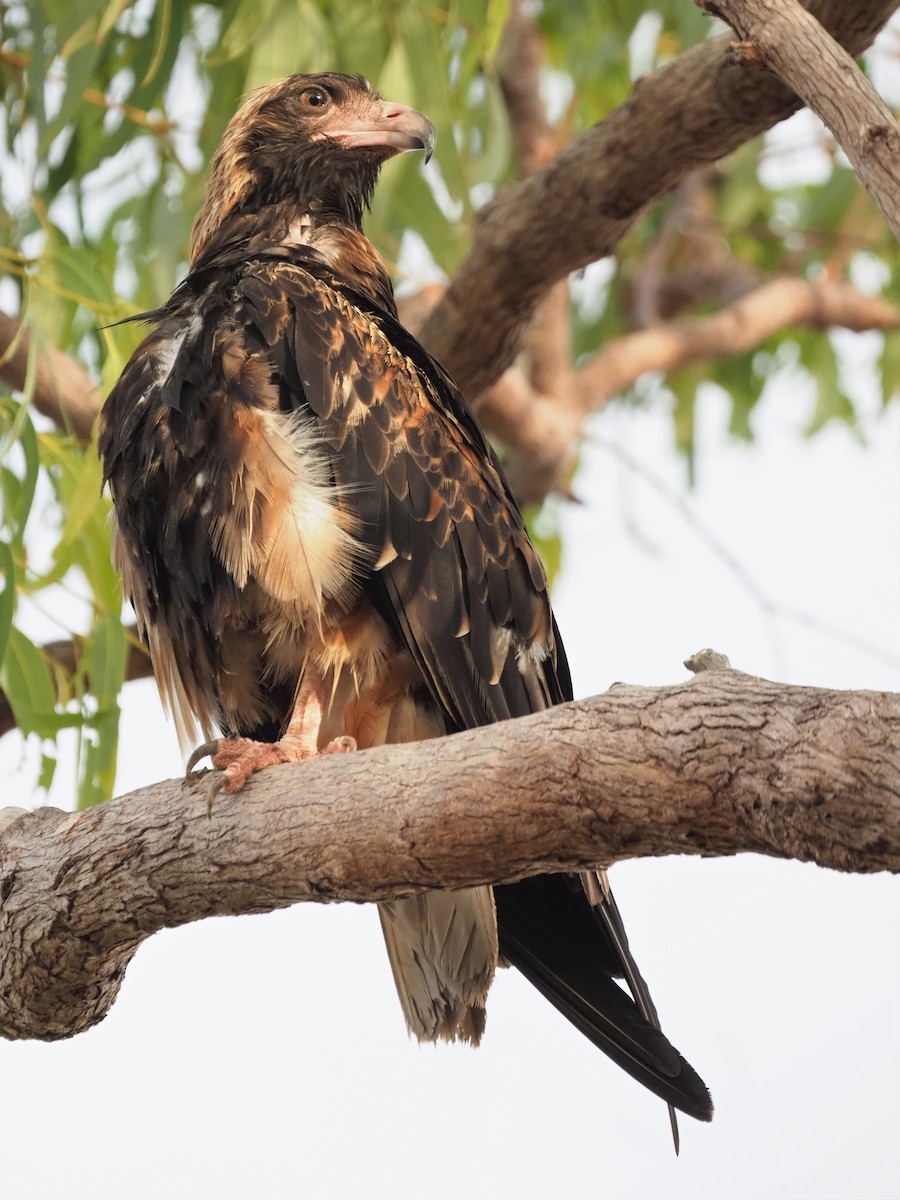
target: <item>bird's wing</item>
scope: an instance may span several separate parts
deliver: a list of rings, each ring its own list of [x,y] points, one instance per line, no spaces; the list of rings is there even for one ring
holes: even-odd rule
[[[310,412],[330,457],[335,486],[344,503],[352,506],[358,535],[371,554],[362,587],[410,652],[449,729],[465,729],[538,710],[571,697],[568,669],[550,610],[545,573],[493,453],[468,406],[444,373],[390,314],[373,307],[309,264],[262,260],[245,268],[238,280],[233,311],[249,342],[263,346],[276,366],[283,390],[283,406]]]
[[[411,656],[446,729],[459,730],[535,711],[571,696],[568,671],[550,611],[545,573],[484,434],[456,388],[393,316],[307,260],[293,263],[268,259],[247,267],[238,280],[233,311],[248,343],[261,345],[275,365],[283,388],[282,407],[309,413],[329,455],[336,495],[352,509],[354,530],[369,552],[362,566],[361,589]],[[409,1028],[419,1039],[456,1038],[478,1042],[484,1026],[484,1005],[497,957],[496,915],[490,888],[390,901],[379,906],[389,958]]]

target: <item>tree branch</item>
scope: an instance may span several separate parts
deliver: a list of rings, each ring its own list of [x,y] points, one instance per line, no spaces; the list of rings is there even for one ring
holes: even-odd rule
[[[900,237],[900,127],[879,95],[851,57],[796,0],[701,0],[703,7],[732,26],[743,40],[730,48],[731,60],[742,65],[767,68],[793,89],[831,131],[846,154],[858,178],[876,202],[896,236]]]
[[[526,12],[523,0],[515,0],[504,34],[502,52],[499,58],[499,78],[510,124],[520,176],[532,174],[552,161],[559,149],[558,138],[549,124],[540,89],[544,55],[543,38],[534,21]],[[555,397],[563,392],[572,362],[570,329],[571,325],[569,290],[567,280],[562,280],[550,288],[537,307],[530,325],[528,340],[528,378],[531,388],[538,396]]]
[[[731,303],[761,283],[763,278],[756,269],[733,256],[728,248],[716,210],[715,181],[717,168],[705,167],[692,172],[675,189],[673,199],[657,237],[642,256],[628,305],[634,325],[641,328],[674,318],[684,309],[701,302]]]
[[[82,440],[88,440],[102,400],[100,391],[83,367],[72,357],[51,346],[38,346],[36,353],[36,370],[32,398],[35,408],[54,422],[58,427]],[[15,390],[25,389],[31,346],[31,334],[22,322],[0,311],[0,378]]]
[[[727,855],[749,851],[855,871],[900,870],[900,696],[787,687],[728,670],[711,670],[681,685],[652,689],[618,685],[603,696],[429,743],[384,748],[269,770],[251,780],[245,794],[218,797],[209,816],[202,793],[170,780],[80,813],[8,810],[0,822],[0,1034],[9,1038],[59,1039],[100,1021],[115,998],[126,966],[140,942],[158,930],[214,915],[261,912],[309,900],[373,901],[436,888],[456,888],[650,855],[678,854]]]
[[[900,327],[900,310],[879,297],[863,294],[850,284],[822,278],[814,280],[780,276],[762,284],[715,314],[650,327],[619,337],[592,357],[576,374],[578,401],[583,416],[589,414],[650,371],[670,371],[694,362],[739,354],[754,348],[774,334],[792,326],[841,327],[854,331],[895,329]]]
[[[464,393],[474,398],[496,380],[512,362],[533,312],[550,287],[568,273],[610,253],[648,205],[663,196],[691,170],[720,158],[797,110],[801,101],[771,73],[744,71],[729,58],[730,35],[722,35],[692,49],[662,69],[638,81],[628,101],[598,125],[577,137],[545,168],[500,190],[476,217],[471,250],[421,332],[424,344],[446,367]],[[866,48],[898,4],[896,0],[849,4],[841,0],[810,0],[809,10],[854,56]]]
[[[526,380],[512,367],[487,392],[479,412],[487,428],[508,444],[516,446],[529,469],[516,475],[517,494],[524,503],[535,502],[560,487],[585,420],[649,371],[669,372],[694,362],[747,352],[778,332],[793,326],[841,327],[856,331],[900,328],[900,310],[879,297],[866,295],[849,284],[821,278],[812,281],[790,277],[780,277],[763,283],[712,315],[651,326],[614,339],[574,372],[566,395],[553,402],[530,391]]]

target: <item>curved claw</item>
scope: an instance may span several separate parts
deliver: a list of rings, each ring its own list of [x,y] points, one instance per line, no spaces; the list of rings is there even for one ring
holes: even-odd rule
[[[213,758],[218,753],[219,745],[219,739],[214,739],[206,742],[195,748],[189,757],[186,765],[185,776],[185,781],[190,781],[193,775],[194,769],[201,760],[207,757]]]
[[[351,736],[345,734],[335,738],[325,746],[321,753],[324,754],[333,754],[353,752],[357,751],[357,741]]]
[[[203,780],[202,792],[206,799],[207,817],[211,819],[213,805],[220,792],[225,788],[226,782],[226,777],[224,772],[216,770],[210,773]]]

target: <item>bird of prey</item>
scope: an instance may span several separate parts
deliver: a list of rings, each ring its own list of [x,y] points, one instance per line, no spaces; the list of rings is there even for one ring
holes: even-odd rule
[[[164,306],[143,316],[154,328],[135,352],[103,408],[99,445],[115,509],[114,556],[150,651],[159,688],[185,739],[196,728],[220,738],[206,745],[225,791],[237,792],[256,769],[321,753],[431,738],[538,711],[573,698],[569,670],[548,597],[546,576],[498,462],[473,412],[444,370],[399,323],[388,273],[361,225],[381,164],[402,150],[433,150],[434,126],[420,113],[380,98],[364,79],[329,73],[293,76],[256,90],[232,120],[211,163],[203,208],[194,225],[189,273]],[[408,1029],[419,1039],[480,1041],[486,996],[498,961],[513,964],[590,1040],[671,1107],[709,1120],[711,1099],[698,1075],[665,1038],[603,871],[533,878],[508,886],[428,894],[381,904],[379,916]]]

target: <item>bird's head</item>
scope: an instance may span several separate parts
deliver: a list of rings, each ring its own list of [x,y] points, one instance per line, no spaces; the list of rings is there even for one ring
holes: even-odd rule
[[[284,219],[284,212],[305,213],[315,222],[348,224],[359,227],[382,163],[400,151],[422,149],[429,159],[434,145],[434,127],[425,115],[400,104],[383,100],[362,77],[327,73],[291,76],[255,90],[229,124],[210,166],[204,205],[194,227],[191,250],[193,266],[221,236],[248,224]]]

